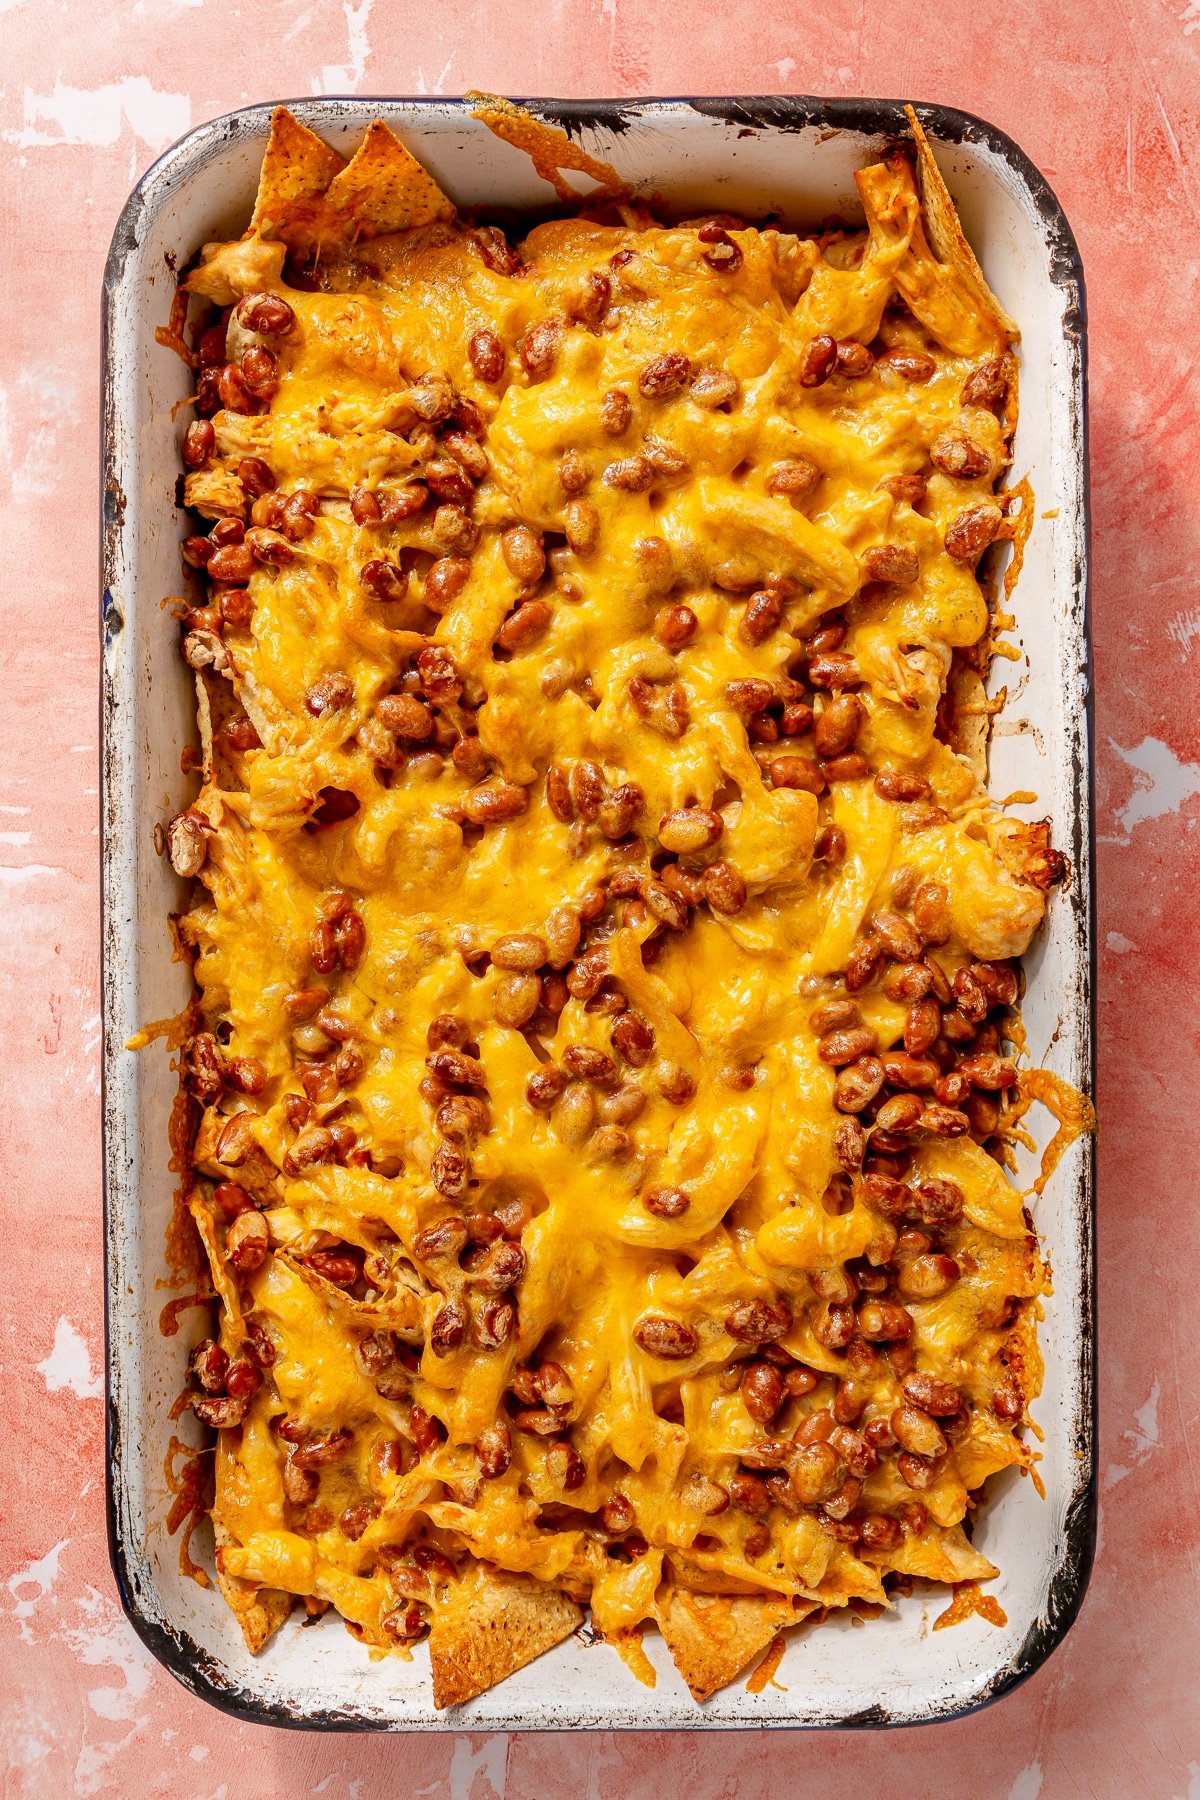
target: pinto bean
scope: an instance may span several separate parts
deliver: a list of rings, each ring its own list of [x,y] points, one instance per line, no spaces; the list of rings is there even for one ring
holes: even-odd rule
[[[615,1021],[612,1030],[612,1043],[614,1048],[631,1067],[641,1067],[648,1063],[655,1049],[655,1033],[649,1023],[641,1014],[631,1010],[624,1013]]]
[[[280,296],[264,291],[246,295],[236,304],[235,315],[239,323],[249,331],[264,336],[281,337],[290,335],[296,325],[296,315],[290,304]]]
[[[835,1450],[827,1443],[820,1442],[799,1446],[789,1460],[789,1471],[793,1492],[804,1505],[818,1505],[830,1499],[841,1486],[846,1474],[845,1466]]]
[[[694,1355],[699,1345],[695,1332],[682,1321],[661,1315],[645,1315],[633,1328],[634,1343],[646,1354],[664,1360],[684,1360]]]
[[[964,1112],[935,1103],[926,1106],[920,1121],[921,1129],[934,1137],[951,1138],[964,1135],[970,1128],[970,1120]]]
[[[471,1095],[453,1094],[440,1104],[436,1116],[436,1124],[443,1136],[462,1147],[469,1147],[488,1131],[490,1122],[487,1106],[479,1097]]]
[[[690,915],[687,903],[676,893],[662,882],[654,879],[645,879],[641,887],[641,898],[655,919],[672,931],[684,931],[689,923]]]
[[[639,391],[647,398],[661,400],[673,397],[687,385],[692,375],[692,365],[686,356],[677,352],[669,352],[653,359],[640,370],[638,378]]]
[[[780,1299],[774,1302],[757,1299],[737,1302],[725,1317],[725,1331],[738,1342],[758,1344],[778,1341],[791,1328],[792,1312],[786,1300]]]
[[[741,911],[747,900],[746,883],[734,864],[724,860],[718,860],[705,869],[700,880],[704,897],[715,912],[731,915]]]
[[[853,340],[838,340],[836,373],[849,378],[859,378],[869,373],[874,365],[875,357],[868,347]]]
[[[509,614],[497,633],[495,643],[511,653],[517,653],[528,648],[546,634],[553,618],[553,609],[546,602],[534,599],[526,601]]]
[[[919,574],[919,562],[916,552],[907,546],[889,543],[871,547],[862,554],[861,564],[866,580],[893,585],[907,585],[917,581]]]
[[[980,1053],[965,1058],[957,1065],[956,1072],[967,1079],[972,1087],[993,1093],[1006,1091],[1016,1084],[1017,1072],[1013,1062],[994,1053]]]
[[[532,382],[542,382],[553,372],[562,339],[562,321],[554,317],[547,317],[534,322],[518,339],[517,352],[523,367]]]
[[[915,510],[927,499],[928,484],[926,478],[920,474],[901,474],[883,479],[880,485],[895,501],[906,503]]]
[[[930,1059],[919,1058],[900,1051],[890,1051],[882,1056],[885,1078],[888,1083],[907,1092],[918,1092],[925,1089],[932,1089],[940,1074],[939,1066]]]
[[[922,1101],[916,1094],[903,1094],[891,1097],[880,1109],[876,1116],[876,1132],[875,1141],[879,1142],[879,1135],[907,1135],[916,1129],[924,1110]]]
[[[951,1383],[926,1372],[913,1371],[902,1379],[901,1388],[907,1402],[927,1414],[937,1417],[949,1417],[957,1413],[962,1404],[962,1397],[958,1388]]]
[[[1011,963],[1004,962],[976,962],[971,965],[970,972],[976,984],[985,995],[991,1006],[1009,1007],[1016,1003],[1019,992],[1019,982],[1017,972]]]
[[[905,1299],[922,1301],[936,1299],[950,1290],[960,1278],[961,1271],[956,1261],[948,1255],[928,1252],[902,1262],[897,1278],[897,1288]]]
[[[497,385],[502,379],[505,369],[506,358],[503,344],[495,332],[485,327],[474,332],[468,343],[468,356],[477,378],[487,385]]]
[[[674,652],[686,646],[695,637],[699,624],[696,614],[687,605],[677,604],[662,609],[657,617],[653,634],[664,647]]]
[[[568,1082],[554,1106],[552,1120],[556,1136],[567,1145],[577,1147],[584,1143],[594,1129],[596,1113],[594,1099],[586,1084],[580,1080]]]
[[[461,1050],[442,1046],[432,1051],[425,1061],[429,1071],[449,1087],[461,1088],[482,1087],[486,1085],[486,1077],[482,1062]]]
[[[915,1057],[919,1057],[933,1045],[937,1039],[941,1028],[941,1013],[936,1001],[930,996],[913,1001],[906,1014],[903,1036],[905,1050]],[[920,967],[916,963],[901,966]]]
[[[814,388],[823,385],[833,371],[837,360],[837,341],[828,334],[820,334],[811,340],[800,361],[800,384],[806,388]]]
[[[835,1082],[834,1103],[839,1112],[860,1113],[876,1096],[884,1082],[884,1068],[878,1057],[866,1055],[838,1071]]]
[[[820,759],[840,757],[852,747],[865,716],[863,706],[858,696],[852,693],[843,693],[828,702],[823,711],[817,716],[813,730],[815,748]]]
[[[1008,1373],[998,1385],[992,1394],[992,1410],[998,1418],[1010,1422],[1020,1418],[1024,1410],[1024,1399],[1019,1382],[1014,1375]]]
[[[602,427],[606,434],[613,437],[621,436],[628,429],[632,415],[632,407],[628,396],[619,389],[610,389],[603,395],[600,404]]]
[[[993,502],[981,502],[964,509],[953,519],[946,530],[944,539],[946,551],[954,560],[973,565],[997,536],[1003,523],[1003,515],[998,505]]]
[[[875,1300],[867,1300],[859,1307],[857,1318],[858,1331],[870,1343],[902,1341],[912,1335],[913,1319],[904,1307],[890,1302]]]
[[[634,1508],[626,1495],[617,1490],[612,1493],[602,1507],[600,1517],[603,1528],[610,1537],[621,1537],[631,1530],[635,1522]]]
[[[541,535],[525,524],[516,524],[507,528],[501,535],[501,553],[510,571],[518,580],[527,585],[540,579],[546,569],[546,555]]]
[[[439,614],[445,612],[464,587],[471,571],[471,564],[467,558],[459,556],[445,556],[435,561],[427,571],[422,596],[424,603]]]
[[[876,368],[898,376],[901,380],[916,384],[922,384],[930,380],[936,371],[936,364],[933,358],[922,352],[897,349],[889,349],[876,358]]]
[[[741,624],[741,635],[749,643],[756,646],[765,643],[777,628],[782,618],[783,606],[783,596],[777,589],[769,588],[752,593],[743,614]]]
[[[773,788],[806,791],[818,796],[824,791],[826,784],[825,774],[816,763],[804,757],[790,754],[776,758],[770,763],[768,773]]]
[[[945,431],[936,437],[930,447],[930,459],[936,468],[949,477],[961,480],[976,479],[989,473],[992,465],[990,456],[983,448],[965,433],[960,431]]]
[[[812,1329],[815,1337],[827,1349],[844,1350],[855,1334],[856,1320],[853,1307],[845,1303],[833,1301],[826,1304],[812,1320]]]
[[[830,1067],[841,1068],[875,1052],[877,1045],[876,1033],[869,1028],[859,1025],[853,1027],[829,1030],[818,1041],[818,1057]]]
[[[464,1342],[469,1324],[469,1316],[465,1307],[460,1301],[450,1299],[443,1304],[434,1317],[430,1331],[430,1346],[437,1355],[444,1355],[457,1348]]]
[[[819,690],[829,689],[836,690],[854,687],[861,684],[862,677],[854,658],[849,653],[837,650],[815,654],[807,667],[810,686]]]
[[[482,825],[508,822],[522,815],[528,808],[528,795],[525,788],[500,778],[478,785],[470,791],[463,802],[463,811],[472,823]]]
[[[979,364],[966,379],[961,392],[961,402],[964,407],[998,407],[1006,401],[1008,389],[1008,380],[1003,359],[999,357],[992,357]]]
[[[921,1457],[931,1459],[945,1454],[947,1446],[943,1433],[932,1417],[916,1406],[907,1403],[892,1411],[889,1422],[893,1435],[904,1450]]]
[[[499,1420],[484,1429],[475,1443],[475,1453],[480,1465],[480,1471],[485,1479],[497,1479],[507,1472],[512,1459],[512,1443],[511,1430],[505,1421]]]
[[[190,422],[184,435],[183,450],[183,459],[187,467],[194,469],[203,468],[211,458],[215,449],[215,429],[209,419],[199,419]]]
[[[689,398],[698,405],[710,411],[729,406],[736,402],[740,393],[740,384],[736,376],[725,370],[712,367],[703,367],[694,376],[689,391]]]
[[[608,465],[602,478],[605,484],[621,491],[634,492],[645,492],[654,485],[655,467],[645,455],[636,455],[631,457],[616,460]]]
[[[778,1412],[784,1398],[783,1377],[771,1363],[763,1361],[748,1364],[741,1379],[741,1391],[743,1402],[750,1415],[757,1423],[768,1425]]]
[[[567,1047],[563,1056],[563,1064],[572,1076],[605,1084],[615,1082],[617,1073],[613,1060],[605,1053],[586,1045],[572,1044]]]
[[[724,822],[720,813],[698,806],[679,810],[665,815],[659,823],[658,840],[663,849],[677,855],[691,855],[709,848],[717,843],[724,829]]]
[[[795,457],[776,463],[768,470],[764,484],[767,493],[775,497],[780,497],[795,501],[808,497],[820,483],[822,471],[806,457]]]

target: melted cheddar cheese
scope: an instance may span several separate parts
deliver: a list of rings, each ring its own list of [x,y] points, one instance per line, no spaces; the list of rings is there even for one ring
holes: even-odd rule
[[[187,614],[184,654],[198,675],[205,783],[168,835],[177,868],[199,879],[181,930],[194,955],[200,1017],[184,1061],[199,1108],[191,1201],[221,1302],[220,1337],[194,1354],[196,1415],[220,1427],[214,1508],[222,1579],[257,1645],[299,1596],[382,1650],[468,1613],[483,1570],[582,1602],[613,1639],[670,1612],[679,1594],[770,1603],[763,1638],[812,1608],[885,1601],[893,1575],[962,1582],[996,1573],[963,1532],[972,1493],[999,1469],[1031,1462],[1019,1428],[1039,1371],[1032,1322],[1043,1267],[1003,1150],[1016,1070],[1002,1051],[1020,956],[1040,922],[1054,853],[991,806],[962,716],[982,709],[990,614],[975,562],[1008,523],[996,499],[1016,418],[1012,335],[968,255],[949,256],[909,162],[897,155],[860,173],[866,229],[810,238],[715,219],[665,227],[623,203],[536,226],[515,251],[430,201],[413,227],[360,236],[325,222],[315,251],[287,207],[317,206],[297,176],[239,242],[209,247],[185,285],[200,300],[198,413],[187,442],[186,501],[214,530],[184,553],[210,573],[211,598]]]

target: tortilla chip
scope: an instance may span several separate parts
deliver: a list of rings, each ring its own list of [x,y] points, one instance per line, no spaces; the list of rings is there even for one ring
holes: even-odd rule
[[[453,205],[430,176],[384,122],[374,121],[354,156],[328,188],[324,205],[339,219],[342,235],[350,239],[377,236],[392,232],[422,227],[438,220],[452,220],[456,213]]]
[[[995,823],[990,835],[993,850],[1004,868],[1016,879],[1031,885],[1044,893],[1054,886],[1069,880],[1071,870],[1069,860],[1050,844],[1050,820],[1030,822],[1008,817]]]
[[[260,1146],[256,1145],[243,1163],[235,1167],[218,1162],[215,1155],[216,1146],[229,1115],[221,1114],[215,1107],[205,1109],[196,1133],[192,1161],[197,1172],[210,1176],[213,1180],[233,1182],[251,1192],[273,1194],[277,1192],[278,1170]]]
[[[566,201],[579,200],[580,192],[563,178],[561,171],[567,169],[584,174],[594,181],[606,196],[614,198],[627,195],[630,187],[619,178],[610,165],[587,154],[560,129],[537,118],[507,99],[477,92],[463,97],[479,103],[473,107],[473,116],[479,119],[496,135],[530,157],[537,173],[553,187],[558,198]]]
[[[999,1573],[995,1566],[971,1545],[960,1524],[942,1528],[927,1527],[920,1536],[906,1536],[900,1546],[881,1557],[880,1568],[942,1582],[955,1583],[970,1579],[989,1579]]]
[[[421,1302],[417,1292],[401,1286],[391,1297],[381,1297],[373,1302],[359,1301],[300,1259],[283,1250],[279,1257],[332,1311],[357,1330],[368,1332],[391,1329],[409,1344],[421,1344],[424,1339]]]
[[[734,1679],[770,1642],[780,1629],[796,1622],[799,1615],[789,1600],[783,1597],[745,1598],[707,1597],[670,1589],[656,1611],[660,1630],[675,1663],[695,1699],[700,1703]]]
[[[492,1687],[568,1637],[583,1620],[582,1609],[562,1593],[525,1578],[503,1575],[483,1563],[479,1564],[434,1607],[429,1642],[435,1708],[459,1705]]]
[[[252,1584],[222,1572],[218,1558],[216,1572],[218,1588],[241,1628],[247,1645],[252,1654],[257,1654],[289,1615],[293,1605],[293,1596],[278,1590],[256,1587]],[[214,1515],[212,1523],[217,1550],[235,1543],[232,1536]]]
[[[985,686],[978,673],[965,662],[957,662],[952,668],[947,684],[947,692],[951,699],[949,742],[953,750],[964,759],[979,782],[985,783],[987,775],[987,759],[992,717]]]
[[[209,667],[196,671],[197,713],[201,742],[203,780],[226,793],[245,790],[237,762],[227,750],[222,728],[230,719],[241,715],[244,711],[228,673],[219,673]]]
[[[980,312],[989,317],[1009,343],[1019,338],[1018,329],[989,287],[975,256],[962,231],[957,212],[921,125],[911,104],[905,110],[917,151],[917,184],[930,243],[940,261],[954,270],[958,278],[969,290]]]
[[[184,479],[184,502],[187,507],[198,512],[205,518],[217,520],[227,517],[244,518],[247,498],[242,482],[236,474],[219,466],[191,472]]]
[[[282,227],[303,214],[307,207],[320,198],[346,165],[345,160],[309,129],[298,122],[286,107],[278,106],[273,113],[269,140],[265,151],[251,228],[265,235],[286,236]]]
[[[453,204],[384,122],[374,121],[348,164],[282,107],[275,112],[253,220],[254,230],[283,240],[291,249],[307,255],[328,244],[342,244],[455,218]]]

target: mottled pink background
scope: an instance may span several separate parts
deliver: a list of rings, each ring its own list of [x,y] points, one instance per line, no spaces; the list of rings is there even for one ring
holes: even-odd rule
[[[5,172],[0,226],[0,570],[4,584],[0,802],[0,1040],[5,1230],[0,1518],[0,1726],[11,1796],[343,1797],[596,1798],[936,1795],[1025,1800],[1077,1794],[1200,1798],[1200,1632],[1197,1627],[1196,1312],[1197,872],[1200,805],[1199,596],[1200,0],[976,0],[971,6],[859,0],[500,0],[418,5],[411,0],[0,0],[0,136]],[[982,1715],[947,1725],[886,1734],[354,1738],[303,1736],[238,1725],[184,1694],[142,1649],[120,1614],[106,1558],[103,1509],[97,807],[96,459],[100,272],[124,194],[157,152],[200,121],[251,101],[311,93],[452,94],[478,85],[518,95],[787,91],[939,100],[977,112],[1011,132],[1052,181],[1078,234],[1087,271],[1091,320],[1099,860],[1101,1198],[1101,1524],[1097,1570],[1081,1617],[1064,1648],[1020,1692]]]

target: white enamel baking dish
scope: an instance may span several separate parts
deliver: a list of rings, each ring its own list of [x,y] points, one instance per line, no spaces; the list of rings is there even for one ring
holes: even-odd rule
[[[992,1587],[1009,1620],[1002,1630],[980,1620],[932,1633],[946,1590],[918,1592],[866,1629],[846,1617],[792,1635],[774,1684],[753,1695],[740,1680],[698,1709],[655,1636],[646,1640],[659,1680],[650,1692],[587,1629],[501,1685],[452,1713],[434,1714],[424,1653],[372,1663],[332,1615],[313,1630],[291,1621],[256,1659],[219,1595],[183,1577],[164,1521],[171,1499],[164,1477],[172,1405],[204,1316],[193,1309],[176,1338],[159,1334],[165,1241],[175,1181],[167,1169],[167,1123],[176,1083],[161,1044],[135,1056],[123,1044],[140,1025],[179,1012],[189,996],[188,970],[173,958],[166,920],[184,896],[155,843],[155,829],[190,797],[179,750],[195,738],[192,690],[162,598],[181,591],[176,484],[188,372],[153,336],[168,315],[175,271],[205,239],[239,234],[249,214],[271,110],[263,105],[213,121],[186,136],[139,182],[116,227],[104,285],[103,699],[104,975],[110,1541],[125,1610],[145,1642],[188,1689],[254,1721],[333,1729],[495,1729],[889,1725],[946,1719],[1005,1693],[1042,1662],[1070,1626],[1086,1586],[1094,1538],[1092,1152],[1089,1140],[1074,1144],[1035,1214],[1055,1277],[1042,1334],[1047,1384],[1033,1412],[1044,1434],[1044,1498],[1011,1471],[976,1515],[975,1540],[1003,1571]],[[1029,961],[1025,1016],[1032,1059],[1089,1088],[1092,1064],[1085,356],[1082,274],[1073,236],[1052,192],[1010,138],[966,114],[928,106],[920,114],[986,274],[1022,330],[1021,412],[1014,471],[1031,477],[1038,512],[1016,598],[1017,640],[1030,658],[1002,668],[1011,697],[992,744],[992,791],[1033,790],[1074,870]],[[684,215],[708,208],[805,225],[857,213],[852,172],[905,127],[898,102],[773,99],[530,104]],[[549,197],[525,156],[495,139],[461,102],[354,99],[292,102],[295,114],[348,154],[372,118],[384,116],[459,204],[536,211]]]

